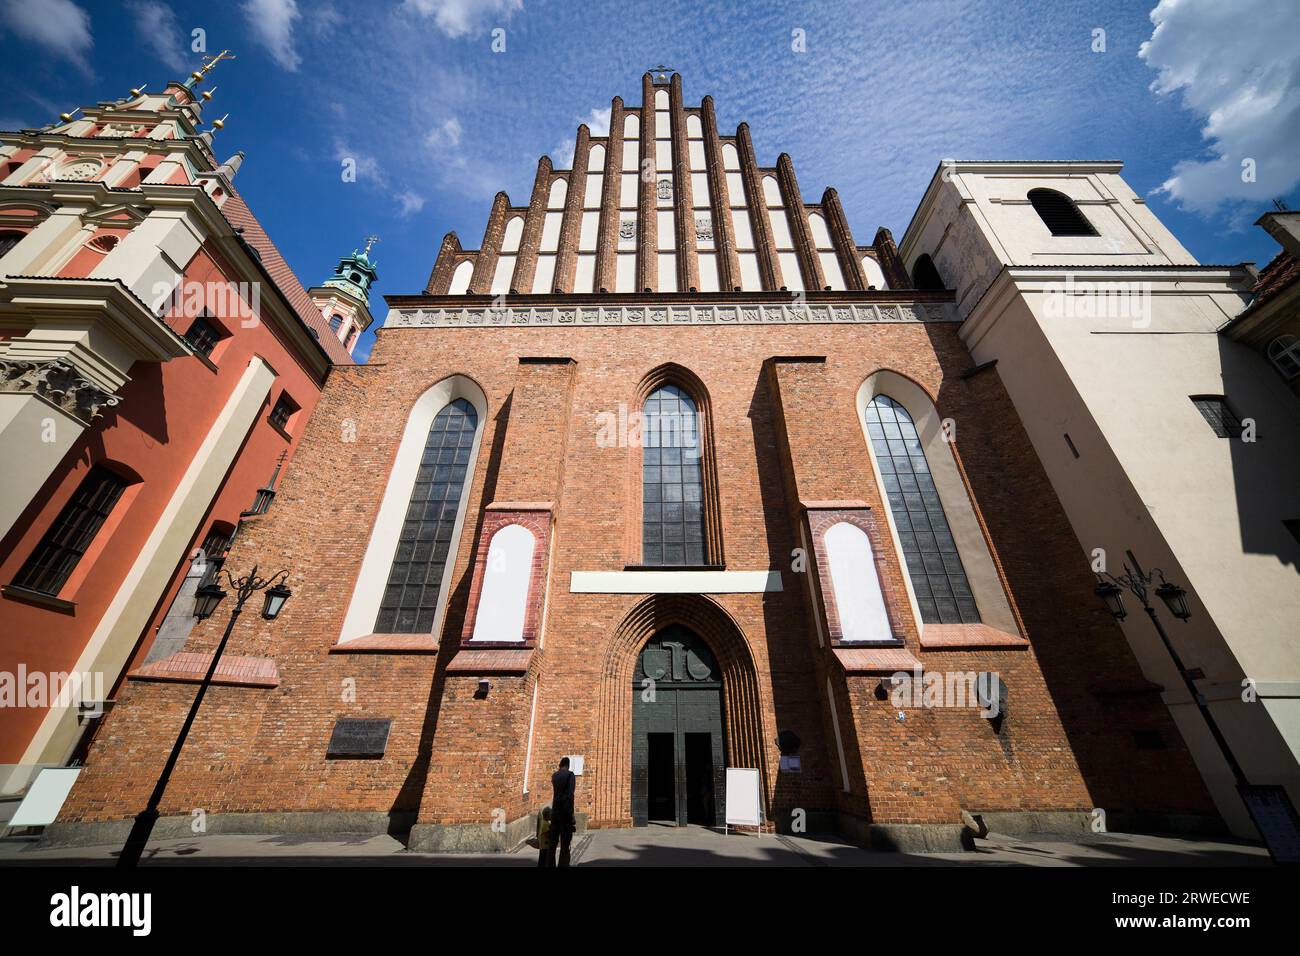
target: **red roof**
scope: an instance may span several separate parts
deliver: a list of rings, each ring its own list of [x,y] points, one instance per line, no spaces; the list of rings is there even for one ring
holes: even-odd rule
[[[1263,302],[1282,292],[1300,279],[1300,259],[1283,249],[1260,273],[1258,282],[1253,290],[1254,298],[1250,307],[1253,309]]]
[[[336,335],[329,327],[326,319],[314,303],[293,271],[241,196],[233,189],[220,210],[234,229],[242,229],[243,238],[260,254],[262,265],[308,329],[313,332],[330,360],[337,365],[349,365],[356,364]]]

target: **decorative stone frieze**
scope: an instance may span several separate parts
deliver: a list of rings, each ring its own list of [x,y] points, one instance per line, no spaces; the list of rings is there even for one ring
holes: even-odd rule
[[[529,326],[582,325],[593,326],[649,325],[816,324],[955,322],[958,318],[951,303],[910,303],[812,305],[781,304],[676,306],[670,308],[661,305],[595,306],[576,309],[563,307],[503,308],[485,307],[457,309],[395,309],[389,312],[384,327]]]

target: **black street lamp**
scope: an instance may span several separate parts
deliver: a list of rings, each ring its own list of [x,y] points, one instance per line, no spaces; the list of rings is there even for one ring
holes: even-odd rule
[[[1107,572],[1099,573],[1095,592],[1115,619],[1122,621],[1127,615],[1121,592],[1126,589],[1140,600],[1218,747],[1233,774],[1239,794],[1275,859],[1273,838],[1279,825],[1294,830],[1300,822],[1284,788],[1270,785],[1251,785],[1211,713],[1204,697],[1193,682],[1205,676],[1199,668],[1187,669],[1148,599],[1157,578],[1161,583],[1153,589],[1173,616],[1186,623],[1191,615],[1183,588],[1166,580],[1160,568],[1145,572],[1130,550],[1127,555],[1133,566],[1124,565],[1124,573],[1118,577]]]
[[[1244,774],[1209,710],[1203,696],[1193,682],[1203,676],[1199,669],[1188,671],[1171,642],[1148,598],[1152,592],[1162,599],[1174,616],[1185,622],[1190,617],[1184,589],[1166,581],[1160,568],[1145,572],[1132,554],[1127,552],[1134,567],[1124,564],[1124,573],[1118,577],[1107,572],[1099,573],[1095,592],[1105,603],[1111,614],[1118,620],[1123,620],[1127,615],[1122,598],[1122,590],[1127,590],[1138,598],[1156,629],[1179,674],[1240,786],[1247,782]],[[1161,582],[1157,587],[1151,587],[1157,579]]]
[[[158,808],[185,741],[212,680],[236,621],[250,597],[260,591],[266,591],[262,615],[265,620],[275,620],[292,592],[285,584],[288,572],[283,570],[265,579],[257,577],[257,565],[247,576],[235,580],[227,570],[226,576],[236,596],[236,602],[231,612],[230,619],[214,654],[187,716],[145,809],[135,817],[133,826],[117,862],[118,867],[133,867],[138,864],[159,815]],[[199,588],[196,593],[195,614],[201,620],[211,616],[217,605],[228,594],[218,584],[210,583]]]

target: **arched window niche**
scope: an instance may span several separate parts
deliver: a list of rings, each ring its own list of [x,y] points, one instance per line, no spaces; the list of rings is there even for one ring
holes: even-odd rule
[[[839,627],[841,641],[848,643],[871,642],[891,642],[895,640],[876,564],[874,549],[866,531],[853,523],[841,519],[824,532],[824,541]]]
[[[1028,191],[1027,198],[1035,211],[1052,236],[1077,237],[1090,237],[1099,235],[1095,228],[1078,207],[1075,201],[1059,191],[1047,188],[1036,188]]]
[[[881,494],[882,512],[890,530],[914,617],[924,647],[927,629],[937,634],[949,627],[990,629],[1012,639],[1009,643],[1022,644],[1020,629],[949,442],[945,438],[942,420],[929,394],[911,379],[890,370],[880,370],[867,377],[857,392],[857,412]],[[884,477],[895,469],[893,462],[883,462],[872,439],[872,427],[880,416],[870,410],[878,395],[889,399],[911,420],[941,509],[942,521],[946,524],[961,565],[949,559],[943,567],[957,582],[964,576],[977,613],[936,614],[929,601],[924,615],[912,575],[933,570],[944,560],[941,551],[926,555],[914,554],[911,568],[898,520],[891,503],[890,486]],[[927,514],[935,511],[935,502],[921,500]],[[896,493],[892,504],[907,508]]]
[[[532,531],[520,524],[510,523],[501,528],[492,536],[483,570],[482,587],[477,603],[471,642],[513,643],[525,641],[528,604],[533,577],[534,558],[538,540]]]
[[[464,375],[451,375],[424,392],[413,405],[401,437],[339,639],[341,644],[374,634],[424,634],[436,640],[442,628],[468,505],[474,494],[474,475],[487,415],[487,402],[481,387]],[[406,607],[405,597],[395,594],[392,578],[402,564],[412,574],[423,566],[427,581],[434,555],[424,551],[437,552],[443,558],[436,593]],[[431,472],[438,467],[464,468],[457,501],[451,496],[452,474],[441,476]],[[410,514],[418,505],[420,524],[438,524],[425,536]],[[395,606],[415,611],[417,602],[422,612],[413,623],[410,614],[392,613]],[[468,455],[459,454],[464,436],[473,422]],[[457,438],[454,448],[445,437],[454,429]],[[450,532],[445,531],[446,517],[452,518]],[[429,513],[437,504],[439,516]]]

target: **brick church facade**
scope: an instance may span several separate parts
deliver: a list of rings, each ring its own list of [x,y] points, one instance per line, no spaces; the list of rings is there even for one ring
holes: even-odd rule
[[[746,126],[722,136],[710,100],[686,106],[679,76],[645,75],[641,107],[614,99],[607,136],[579,128],[571,170],[543,158],[527,205],[498,193],[478,250],[446,236],[424,291],[395,297],[368,364],[333,369],[270,513],[241,533],[225,566],[288,571],[294,595],[275,622],[242,616],[168,788],[157,835],[187,832],[198,809],[211,830],[407,831],[414,849],[480,849],[515,845],[550,798],[549,778],[560,756],[582,757],[576,808],[587,826],[724,822],[726,767],[758,770],[764,827],[838,831],[873,845],[956,846],[965,811],[1007,827],[1085,829],[1099,807],[1112,827],[1205,823],[1216,812],[1155,685],[1145,678],[1122,631],[1093,595],[1094,577],[995,367],[971,359],[951,290],[916,288],[886,229],[859,246],[833,190],[805,202],[788,155],[760,166]],[[122,831],[146,801],[228,617],[220,606],[171,663],[128,678],[49,837],[74,841]],[[378,743],[350,753],[338,731],[378,720]],[[976,674],[980,693],[956,702],[950,693]],[[900,672],[928,693],[900,699]]]

